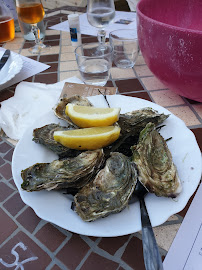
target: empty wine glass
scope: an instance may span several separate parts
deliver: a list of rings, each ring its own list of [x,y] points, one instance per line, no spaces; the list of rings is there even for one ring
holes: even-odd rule
[[[114,0],[88,0],[87,5],[87,15],[88,21],[91,25],[95,27],[100,28],[98,31],[98,40],[101,46],[103,46],[105,42],[106,35],[106,31],[104,29],[105,26],[107,25],[114,19],[115,15],[115,11]]]
[[[42,41],[40,39],[40,31],[37,25],[37,23],[43,20],[45,13],[41,0],[16,0],[16,3],[17,11],[19,19],[23,22],[32,25],[31,30],[33,33],[35,37],[35,46],[29,49],[30,53],[36,54],[40,52],[42,48],[50,47],[45,45],[44,45]]]

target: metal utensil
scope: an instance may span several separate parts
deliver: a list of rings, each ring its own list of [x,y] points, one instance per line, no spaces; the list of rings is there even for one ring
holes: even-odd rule
[[[0,71],[6,63],[8,59],[10,56],[10,50],[6,50],[3,55],[1,59],[0,60]]]
[[[148,192],[146,188],[144,187],[140,181],[138,181],[135,188],[134,195],[139,198],[141,214],[142,232],[143,253],[144,257],[145,269],[148,270],[163,270],[163,266],[161,257],[159,251],[151,224],[149,216],[146,207],[144,199],[145,196]]]

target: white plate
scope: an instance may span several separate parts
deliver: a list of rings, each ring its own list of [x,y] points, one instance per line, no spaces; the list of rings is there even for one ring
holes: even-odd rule
[[[17,75],[21,70],[23,66],[23,62],[22,57],[18,54],[11,52],[10,56],[6,63],[3,67],[0,72],[0,85],[2,85],[9,81]],[[0,60],[3,55],[4,51],[0,51]]]
[[[27,192],[21,189],[21,170],[38,162],[50,162],[58,157],[43,146],[37,144],[32,141],[32,133],[33,129],[53,122],[65,124],[55,117],[53,112],[51,112],[42,117],[26,131],[23,137],[16,146],[13,156],[12,169],[14,180],[23,201],[32,208],[39,217],[70,231],[84,235],[104,237],[111,237],[130,234],[141,230],[139,202],[130,205],[120,213],[111,215],[107,217],[90,223],[82,221],[80,217],[70,209],[71,205],[71,201],[68,196],[56,191]],[[168,146],[172,153],[174,162],[176,164],[183,187],[183,191],[176,199],[157,197],[152,194],[148,194],[145,199],[150,218],[153,226],[159,225],[163,223],[172,215],[182,210],[197,187],[201,176],[201,154],[194,135],[185,125],[183,121],[178,118],[162,107],[146,100],[130,97],[117,95],[115,96],[107,96],[111,107],[121,107],[121,113],[123,113],[145,107],[151,107],[157,110],[161,113],[170,114],[169,118],[165,121],[166,127],[161,129],[161,133],[165,139],[172,136],[172,140],[168,141]],[[102,96],[89,97],[90,101],[96,106],[102,107],[106,105]]]

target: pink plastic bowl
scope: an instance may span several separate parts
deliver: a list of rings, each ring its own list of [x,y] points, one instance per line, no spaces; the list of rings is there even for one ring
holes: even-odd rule
[[[146,63],[155,76],[166,86],[178,94],[187,98],[202,102],[202,0],[141,0],[137,6],[137,24],[139,45]]]

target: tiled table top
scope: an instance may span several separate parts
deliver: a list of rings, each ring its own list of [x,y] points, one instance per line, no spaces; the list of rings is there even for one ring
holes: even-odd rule
[[[17,189],[12,178],[11,167],[12,157],[14,145],[3,136],[0,139],[0,269],[28,269],[41,270],[45,269],[58,270],[58,269],[83,270],[105,269],[130,270],[134,269],[139,270],[145,269],[143,261],[142,250],[141,232],[136,233],[120,237],[109,238],[89,237],[73,233],[60,228],[37,217],[33,210],[22,202]],[[168,89],[156,78],[152,74],[146,65],[143,58],[140,53],[135,68],[125,70],[114,67],[111,70],[111,76],[107,86],[113,86],[117,87],[120,94],[141,98],[154,102],[166,108],[183,120],[186,124],[194,133],[198,142],[200,149],[202,149],[202,104],[179,96]],[[67,14],[77,11],[84,12],[84,8],[66,7],[65,8],[48,11],[45,21],[47,28],[46,32],[45,43],[51,45],[51,49],[36,56],[29,55],[28,48],[32,43],[24,40],[21,33],[17,33],[14,40],[6,44],[1,44],[4,48],[8,48],[20,54],[50,65],[49,69],[26,80],[31,82],[54,83],[73,76],[77,76],[80,78],[74,54],[74,49],[71,45],[70,40],[69,33],[52,30],[48,30],[48,27],[56,24],[67,19]],[[165,257],[185,215],[193,196],[192,196],[184,210],[170,217],[165,223],[153,229],[163,258]],[[15,90],[15,86],[11,86],[0,93],[0,102],[12,96]],[[86,42],[97,41],[96,37],[83,36],[81,41]],[[17,268],[19,262],[21,262],[22,268]]]

